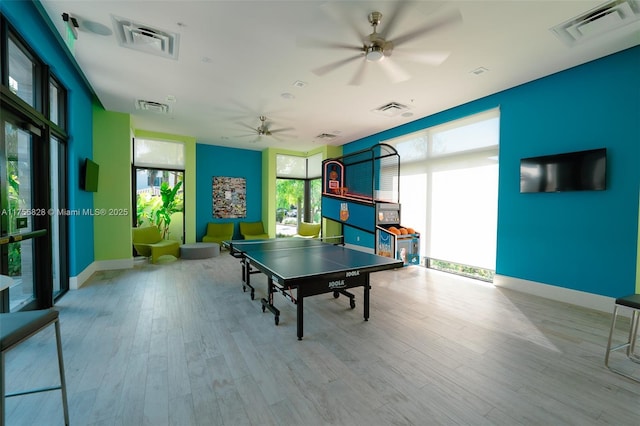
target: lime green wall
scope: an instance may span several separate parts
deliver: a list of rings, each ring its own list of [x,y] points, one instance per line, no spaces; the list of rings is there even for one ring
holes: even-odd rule
[[[272,148],[268,148],[262,151],[262,206],[261,217],[263,222],[266,226],[266,230],[270,237],[276,237],[276,223],[275,219],[276,203],[275,195],[276,179],[275,175],[276,165],[276,156],[277,152]]]
[[[196,184],[195,180],[196,172],[196,161],[195,157],[196,149],[196,138],[192,137],[137,129],[134,132],[136,137],[160,140],[176,141],[184,143],[185,147],[185,167],[184,190],[185,199],[184,204],[185,212],[185,243],[191,243],[196,242]]]
[[[128,114],[105,111],[102,107],[93,104],[93,160],[100,165],[98,190],[94,195],[94,261],[126,259],[131,258],[131,231],[132,215],[131,208],[130,133],[130,118]]]
[[[322,152],[322,159],[342,156],[342,147],[328,146],[323,146],[314,150],[306,152],[301,152],[275,148],[267,148],[262,152],[262,221],[266,224],[268,233],[271,237],[276,235],[276,219],[275,215],[276,209],[276,158],[278,154],[308,157]],[[341,229],[334,224],[324,223],[322,234],[325,236],[340,235]]]

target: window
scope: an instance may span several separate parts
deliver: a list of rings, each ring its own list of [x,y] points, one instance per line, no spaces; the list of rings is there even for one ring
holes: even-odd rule
[[[403,226],[409,226],[421,233],[421,252],[426,266],[475,276],[479,278],[491,280],[495,264],[497,220],[499,121],[499,110],[495,109],[434,127],[387,142],[397,149],[401,160],[400,183],[401,222]]]
[[[133,145],[134,157],[132,183],[134,187],[134,193],[133,207],[137,213],[133,224],[138,227],[153,225],[158,227],[164,238],[171,239],[184,242],[184,180],[185,146],[182,142],[140,139],[136,138]]]
[[[32,107],[36,108],[35,95],[35,63],[27,53],[26,49],[22,49],[18,43],[11,37],[9,37],[8,44],[8,53],[9,89],[20,98]]]
[[[276,231],[278,237],[284,237],[294,235],[297,230],[297,226],[300,221],[320,223],[322,154],[318,154],[308,157],[302,157],[278,154],[276,158]]]
[[[149,140],[136,138],[134,144],[134,165],[141,167],[161,168],[180,170],[184,170],[185,166],[185,147],[183,143],[174,141]]]
[[[52,76],[49,80],[49,120],[62,129],[66,129],[66,116],[65,118],[66,107],[65,103],[66,99],[66,91],[58,81]]]
[[[66,189],[67,185],[66,148],[68,137],[65,131],[67,112],[67,90],[1,15],[0,18],[0,64],[4,67],[0,73],[3,90],[0,98],[0,163],[6,175],[4,180],[0,181],[0,195],[3,205],[12,206],[15,212],[35,210],[56,212],[67,208]],[[56,299],[68,290],[67,217],[63,215],[22,215],[18,217],[4,217],[0,224],[2,235],[22,233],[20,241],[0,244],[0,273],[14,277],[13,284],[6,295],[0,296],[0,312],[50,306],[52,300]]]

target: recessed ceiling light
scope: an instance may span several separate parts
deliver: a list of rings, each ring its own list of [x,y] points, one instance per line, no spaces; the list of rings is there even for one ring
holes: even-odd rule
[[[284,99],[290,100],[295,99],[295,95],[292,94],[288,92],[286,92],[281,94],[281,97]]]
[[[168,102],[176,102],[176,97],[173,95],[167,95],[166,100]]]
[[[293,84],[294,87],[302,88],[306,86],[307,84],[308,83],[298,80],[296,80]]]

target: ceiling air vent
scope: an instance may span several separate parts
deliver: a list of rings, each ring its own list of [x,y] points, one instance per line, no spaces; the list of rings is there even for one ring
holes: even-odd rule
[[[152,26],[134,22],[128,19],[112,15],[112,19],[115,33],[119,43],[121,46],[167,58],[177,60],[178,56],[178,50],[179,34],[151,27]]]
[[[316,139],[325,140],[329,140],[329,141],[334,139],[337,138],[337,135],[329,133],[321,133],[314,138]]]
[[[391,102],[373,110],[373,112],[383,115],[387,117],[394,117],[399,115],[408,110],[408,106],[395,102]]]
[[[584,41],[634,22],[640,20],[640,2],[637,0],[611,0],[579,16],[569,20],[550,29],[559,39],[570,47]]]
[[[137,100],[135,104],[138,110],[151,112],[159,114],[168,114],[170,111],[169,105],[157,102],[144,100]]]

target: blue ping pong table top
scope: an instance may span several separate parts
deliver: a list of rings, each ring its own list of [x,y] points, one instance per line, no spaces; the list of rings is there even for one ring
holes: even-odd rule
[[[404,263],[400,260],[380,256],[375,254],[328,243],[313,239],[287,238],[280,239],[260,240],[241,240],[228,242],[232,251],[240,252],[253,263],[286,281],[320,276],[339,272],[366,273],[402,267]]]

